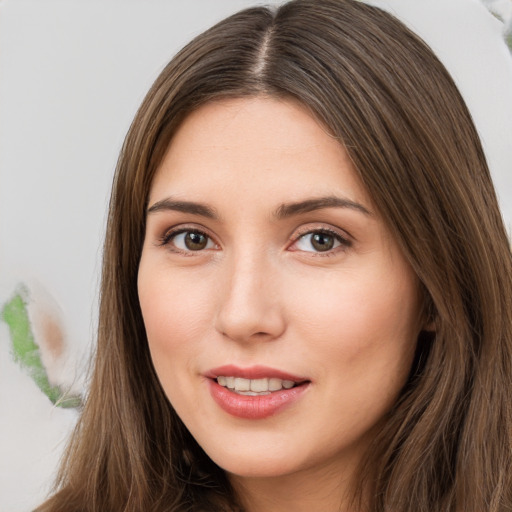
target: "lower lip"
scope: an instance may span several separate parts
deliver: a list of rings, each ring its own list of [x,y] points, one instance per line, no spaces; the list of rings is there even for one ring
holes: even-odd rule
[[[290,389],[284,389],[265,395],[254,396],[240,395],[220,385],[214,379],[209,379],[210,393],[217,404],[226,412],[233,416],[246,419],[264,419],[276,414],[296,402],[304,393],[309,387],[309,383],[302,384]]]

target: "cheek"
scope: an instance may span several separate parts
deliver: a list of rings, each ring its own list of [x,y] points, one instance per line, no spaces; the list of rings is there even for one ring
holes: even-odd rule
[[[296,317],[304,319],[297,325],[303,332],[296,335],[298,339],[313,340],[318,361],[325,371],[331,371],[338,363],[347,381],[367,383],[371,378],[370,372],[384,380],[393,379],[402,380],[407,377],[414,353],[419,327],[418,317],[419,305],[419,294],[415,276],[408,274],[400,275],[370,270],[362,273],[343,272],[309,286],[305,283],[293,295],[296,299],[290,308]]]
[[[205,338],[204,334],[211,323],[211,300],[203,282],[193,279],[181,278],[179,273],[166,271],[158,272],[141,262],[138,281],[139,299],[147,335],[149,347],[156,371],[165,388],[165,379],[169,380],[190,368],[201,349],[201,344]]]
[[[342,432],[350,438],[370,429],[377,424],[396,401],[408,377],[414,355],[418,329],[418,297],[415,280],[369,279],[353,276],[349,280],[345,274],[344,278],[326,283],[322,290],[307,295],[304,290],[300,292],[308,299],[299,306],[297,302],[297,317],[308,318],[302,325],[303,332],[297,335],[297,339],[308,340],[308,347],[304,348],[324,390],[318,405],[320,410],[330,410],[334,432]]]

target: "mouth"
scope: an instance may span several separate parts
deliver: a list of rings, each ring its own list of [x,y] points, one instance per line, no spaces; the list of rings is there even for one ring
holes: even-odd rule
[[[232,365],[227,365],[222,367],[212,370],[205,375],[210,384],[210,393],[216,403],[226,412],[233,416],[246,419],[263,419],[276,414],[287,408],[301,399],[310,387],[311,381],[306,378],[300,377],[267,367],[257,366],[242,369]]]
[[[253,379],[231,376],[219,376],[215,379],[219,385],[228,389],[236,394],[248,396],[263,396],[286,389],[289,390],[302,383],[291,380],[287,380],[274,377],[266,378]]]

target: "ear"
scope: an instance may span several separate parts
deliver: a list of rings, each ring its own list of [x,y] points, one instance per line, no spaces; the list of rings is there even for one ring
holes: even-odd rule
[[[428,333],[433,333],[437,332],[436,319],[429,319],[423,323],[422,328],[421,330]]]
[[[421,315],[421,319],[420,323],[422,332],[434,334],[438,331],[438,315],[436,309],[430,296],[424,296],[424,301]]]

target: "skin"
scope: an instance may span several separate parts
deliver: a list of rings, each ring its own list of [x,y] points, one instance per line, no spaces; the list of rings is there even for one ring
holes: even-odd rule
[[[407,378],[421,325],[419,283],[361,184],[344,149],[298,102],[259,97],[223,100],[202,106],[185,120],[174,137],[151,185],[146,233],[138,277],[139,296],[153,363],[167,396],[184,423],[209,456],[226,471],[250,511],[346,510],[355,469],[377,428],[397,398]],[[294,404],[265,419],[241,419],[227,413],[212,399],[205,372],[227,363],[243,367],[263,365],[308,378],[308,388]],[[289,216],[276,216],[281,205],[334,196],[343,199],[347,204],[320,207],[311,211],[288,211]],[[217,215],[212,219],[202,211],[183,212],[161,205],[168,199],[205,204]],[[184,234],[173,236],[172,229],[204,232],[206,244],[201,250],[189,250]],[[317,233],[325,232],[323,250],[313,245],[311,232]]]

